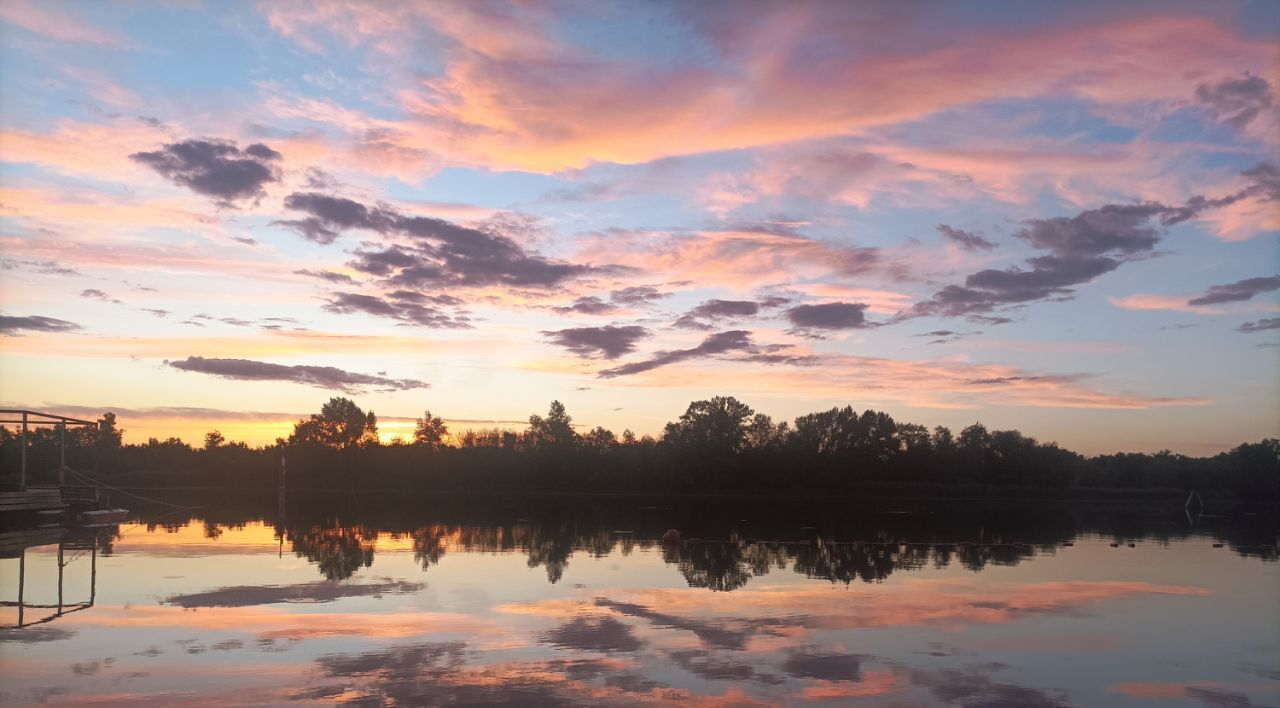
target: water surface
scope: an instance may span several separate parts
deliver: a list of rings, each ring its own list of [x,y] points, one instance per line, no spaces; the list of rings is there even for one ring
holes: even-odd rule
[[[59,538],[36,538],[19,558],[0,559],[3,600],[17,601],[20,561],[24,604],[22,624],[0,632],[0,699],[6,704],[389,704],[631,705],[648,703],[1023,706],[1254,706],[1280,704],[1280,585],[1275,514],[1227,510],[1221,515],[1189,519],[1181,508],[1087,505],[863,502],[842,504],[608,500],[394,499],[346,496],[339,499],[302,498],[279,510],[272,499],[206,500],[205,509],[146,511],[142,523],[61,537],[63,614],[57,615]],[[660,540],[668,527],[682,531],[678,544]],[[1,622],[17,625],[17,608],[9,605]]]

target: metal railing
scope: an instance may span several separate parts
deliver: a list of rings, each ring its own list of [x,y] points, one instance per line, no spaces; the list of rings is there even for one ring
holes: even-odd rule
[[[0,409],[0,424],[20,424],[21,458],[20,488],[26,490],[28,433],[29,426],[56,426],[60,434],[59,448],[60,452],[59,485],[65,485],[66,457],[66,430],[68,425],[92,427],[97,430],[98,422],[90,421],[34,411],[13,409]]]

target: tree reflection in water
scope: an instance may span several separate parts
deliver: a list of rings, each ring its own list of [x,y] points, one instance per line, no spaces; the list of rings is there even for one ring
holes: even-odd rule
[[[292,549],[295,555],[316,565],[322,575],[328,580],[345,580],[361,569],[372,566],[379,532],[375,529],[360,525],[344,526],[335,519],[326,524],[293,531],[288,534]]]
[[[1082,535],[1095,535],[1121,543],[1162,542],[1199,535],[1224,543],[1240,555],[1276,561],[1277,525],[1275,513],[1229,513],[1191,526],[1178,508],[1062,504],[986,506],[955,502],[887,512],[888,505],[869,502],[855,513],[841,504],[673,501],[662,507],[621,499],[583,503],[565,497],[536,500],[491,498],[435,499],[412,505],[374,495],[356,501],[309,498],[291,499],[287,519],[277,519],[272,499],[246,499],[196,510],[187,519],[169,516],[161,526],[174,531],[193,521],[202,522],[205,537],[216,540],[221,530],[260,520],[273,521],[293,552],[316,566],[323,578],[343,581],[374,562],[380,536],[409,540],[416,561],[427,571],[451,553],[516,553],[526,555],[529,568],[544,567],[549,583],[560,582],[575,553],[600,557],[642,549],[658,552],[691,586],[726,592],[744,587],[754,578],[785,570],[834,583],[880,582],[895,573],[956,564],[976,572],[992,565],[1013,565],[1054,550]],[[670,546],[659,541],[667,528],[680,528],[684,541]]]

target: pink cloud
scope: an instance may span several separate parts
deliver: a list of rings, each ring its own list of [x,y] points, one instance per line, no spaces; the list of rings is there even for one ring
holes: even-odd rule
[[[636,604],[667,615],[703,619],[720,617],[727,623],[748,627],[750,618],[788,616],[799,618],[796,625],[813,630],[938,625],[958,629],[971,625],[1008,624],[1031,615],[1073,613],[1099,603],[1157,595],[1204,597],[1211,591],[1201,587],[1153,584],[1139,581],[1062,581],[990,584],[961,579],[911,579],[890,589],[860,586],[852,591],[858,602],[833,602],[833,598],[849,599],[851,590],[826,586],[756,586],[735,590],[733,607],[727,609],[721,599],[697,588],[596,590],[595,595]],[[497,606],[499,612],[554,618],[574,617],[583,612],[598,613],[609,611],[609,604],[590,606],[574,600],[556,599]],[[779,649],[775,642],[754,649],[773,652]],[[808,641],[802,632],[792,636],[797,643]]]
[[[0,129],[0,144],[4,161],[40,164],[68,174],[98,176],[106,172],[116,175],[144,174],[145,170],[128,159],[129,154],[152,149],[172,138],[165,128],[140,121],[123,120],[101,123],[66,120],[57,123],[51,131],[37,132],[11,128]]]
[[[1180,682],[1132,681],[1107,686],[1107,692],[1123,694],[1131,698],[1152,700],[1159,699],[1173,699],[1196,700],[1198,692],[1227,692],[1233,694],[1237,691],[1270,694],[1280,693],[1280,690],[1272,685],[1254,684],[1239,684],[1209,681]],[[1247,701],[1243,703],[1231,703],[1241,705],[1250,705]]]
[[[768,145],[848,135],[994,99],[1069,95],[1104,104],[1188,101],[1199,80],[1251,71],[1277,80],[1272,50],[1267,42],[1245,39],[1206,18],[1153,16],[1034,31],[995,33],[961,43],[935,44],[911,53],[892,52],[876,42],[877,23],[902,22],[905,17],[879,17],[857,23],[832,21],[841,10],[824,7],[763,9],[764,16],[752,23],[710,22],[695,9],[693,23],[722,53],[720,65],[644,65],[587,53],[557,37],[551,28],[554,18],[544,6],[371,6],[338,1],[295,6],[268,5],[268,20],[276,30],[314,48],[318,32],[396,55],[417,41],[432,41],[446,51],[443,74],[399,89],[400,104],[412,115],[387,142],[402,148],[444,150],[454,161],[549,172],[599,161],[638,163],[666,156]],[[824,42],[837,49],[817,60],[805,49]]]
[[[1115,306],[1127,309],[1144,311],[1163,310],[1183,312],[1198,314],[1219,314],[1223,311],[1215,308],[1189,305],[1187,301],[1196,295],[1181,296],[1177,295],[1136,294],[1123,297],[1108,297],[1108,301]]]
[[[202,608],[198,613],[173,606],[144,606],[126,607],[96,606],[94,612],[83,617],[82,622],[93,626],[233,630],[248,630],[264,638],[298,640],[340,636],[350,636],[389,639],[441,633],[475,636],[499,634],[504,630],[495,624],[466,615],[435,612],[343,613],[294,612],[289,610],[263,607],[233,608]]]
[[[78,231],[85,228],[93,228],[96,232],[115,231],[133,234],[140,227],[184,228],[211,234],[221,234],[225,230],[216,220],[197,211],[198,204],[186,198],[159,198],[147,200],[84,189],[69,190],[43,187],[0,187],[0,211],[8,216],[20,218],[33,225],[58,230]]]
[[[128,41],[114,32],[97,27],[68,13],[60,11],[48,2],[37,3],[30,0],[6,0],[0,7],[0,19],[32,32],[61,42],[91,44],[117,48],[125,48],[129,46]]]
[[[896,671],[886,669],[865,672],[857,682],[817,680],[800,691],[800,698],[807,700],[844,700],[882,695],[896,691],[900,686],[900,678]]]
[[[1107,390],[1087,375],[1033,371],[1002,364],[974,363],[958,359],[898,359],[815,352],[804,346],[797,345],[770,350],[773,355],[793,358],[794,364],[763,364],[725,354],[719,358],[692,360],[631,376],[609,379],[609,385],[675,388],[724,388],[753,393],[828,400],[833,397],[860,400],[872,405],[901,404],[922,408],[961,409],[995,405],[1035,407],[1140,410],[1158,407],[1209,405],[1211,401],[1197,397],[1158,396]],[[743,366],[756,366],[769,375],[743,377]]]
[[[421,117],[416,140],[423,145],[461,134],[472,158],[493,164],[547,172],[599,160],[632,163],[673,155],[766,145],[855,133],[872,127],[912,120],[946,109],[998,98],[1073,95],[1105,103],[1184,100],[1195,88],[1188,75],[1272,70],[1270,49],[1263,43],[1239,39],[1207,19],[1155,18],[1019,35],[997,35],[911,56],[835,56],[819,63],[767,61],[766,57],[783,56],[807,35],[794,27],[797,21],[752,23],[753,31],[766,35],[771,43],[749,35],[745,46],[768,46],[769,54],[733,57],[741,62],[734,74],[693,67],[641,70],[581,55],[562,45],[535,57],[524,55],[518,63],[462,49],[452,55],[445,76],[421,90],[401,94],[406,108]]]
[[[900,275],[906,266],[888,258],[878,249],[821,241],[785,232],[714,230],[685,233],[608,231],[582,239],[576,260],[623,265],[641,269],[653,275],[675,279],[686,279],[740,289],[831,276],[850,276],[876,272]]]
[[[88,95],[104,103],[112,106],[134,108],[140,107],[143,103],[140,96],[114,79],[105,71],[98,67],[86,66],[65,66],[62,70],[65,75],[82,83]]]

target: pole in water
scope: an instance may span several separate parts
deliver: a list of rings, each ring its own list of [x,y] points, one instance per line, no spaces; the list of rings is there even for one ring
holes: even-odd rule
[[[286,458],[282,453],[281,460],[281,467],[279,476],[278,491],[277,529],[278,545],[278,557],[282,557],[285,521],[286,479]]]
[[[61,617],[63,610],[63,604],[64,570],[65,566],[64,557],[64,548],[65,542],[60,539],[58,547],[58,554],[57,558],[58,566],[58,603],[57,614]]]
[[[92,607],[96,599],[96,562],[98,538],[96,533],[92,540],[91,561],[91,584],[89,604]]]
[[[18,628],[23,627],[25,575],[25,548],[20,550],[19,561],[19,574],[18,605]]]

